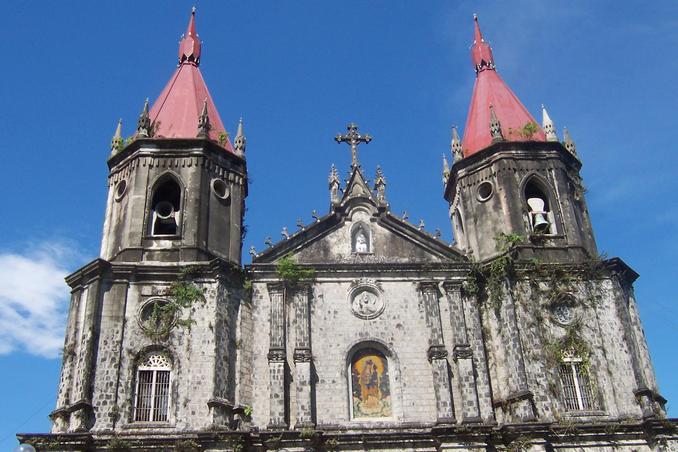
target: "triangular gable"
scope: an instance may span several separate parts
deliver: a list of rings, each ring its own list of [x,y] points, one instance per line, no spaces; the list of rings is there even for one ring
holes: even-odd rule
[[[439,239],[424,231],[420,231],[417,227],[386,212],[374,215],[358,208],[352,210],[361,210],[357,217],[354,212],[344,215],[334,212],[306,228],[295,233],[289,238],[264,251],[253,259],[254,264],[275,262],[284,256],[290,254],[301,264],[362,263],[405,263],[409,264],[426,263],[460,262],[466,260],[462,253]],[[368,230],[370,248],[368,252],[356,252],[353,240],[353,234],[358,224],[364,225]]]

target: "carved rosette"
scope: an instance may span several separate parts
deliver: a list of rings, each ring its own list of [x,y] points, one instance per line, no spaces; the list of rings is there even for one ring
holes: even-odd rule
[[[385,309],[385,302],[383,298],[383,291],[380,284],[375,280],[366,278],[362,278],[352,283],[348,295],[348,301],[354,315],[362,319],[369,320],[379,317]]]

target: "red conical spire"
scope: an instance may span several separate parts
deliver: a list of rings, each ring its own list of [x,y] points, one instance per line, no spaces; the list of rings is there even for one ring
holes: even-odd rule
[[[477,15],[474,13],[474,41],[471,50],[471,55],[474,69],[478,72],[488,69],[495,70],[494,60],[491,48],[485,41],[482,35],[479,25]]]
[[[179,65],[164,89],[151,108],[149,116],[153,124],[153,138],[196,138],[201,115],[205,108],[209,119],[209,128],[200,137],[216,141],[229,152],[233,152],[233,148],[198,66],[200,60],[201,46],[195,27],[195,8],[193,8],[186,32],[180,41],[179,50]]]
[[[462,143],[463,153],[465,158],[492,144],[493,140],[490,128],[491,118],[490,105],[501,126],[501,130],[504,140],[511,141],[524,141],[528,140],[545,141],[545,135],[532,116],[497,73],[491,48],[484,39],[480,30],[477,18],[474,14],[474,40],[471,50],[472,62],[477,75],[474,87]],[[526,136],[524,126],[529,123],[533,123],[537,128],[536,132]]]
[[[195,28],[195,14],[196,10],[193,6],[191,15],[186,32],[180,40],[178,57],[179,59],[179,65],[187,62],[199,65],[201,49],[201,44]]]

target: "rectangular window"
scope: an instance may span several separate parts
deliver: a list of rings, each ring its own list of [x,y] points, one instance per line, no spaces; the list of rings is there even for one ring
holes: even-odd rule
[[[560,365],[560,378],[563,391],[563,400],[567,410],[572,411],[590,410],[595,409],[594,397],[588,373],[584,368],[581,360],[572,359],[568,359]]]
[[[137,389],[134,420],[138,422],[166,422],[168,419],[169,399],[170,377],[170,371],[166,370],[139,370],[137,377]]]

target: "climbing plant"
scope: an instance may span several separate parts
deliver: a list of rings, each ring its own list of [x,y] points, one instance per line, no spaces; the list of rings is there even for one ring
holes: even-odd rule
[[[288,254],[280,259],[276,265],[276,272],[278,276],[287,286],[292,287],[297,285],[302,280],[311,280],[315,278],[315,270],[311,268],[304,268],[299,265],[290,254]]]
[[[192,318],[192,313],[190,309],[197,303],[205,301],[203,290],[190,280],[195,271],[192,267],[188,267],[180,273],[178,280],[171,285],[168,291],[168,298],[153,302],[149,317],[143,320],[143,329],[146,335],[157,341],[166,339],[173,327],[177,326],[190,329],[195,322]],[[182,314],[185,309],[189,309],[189,314],[187,318],[183,318]]]

